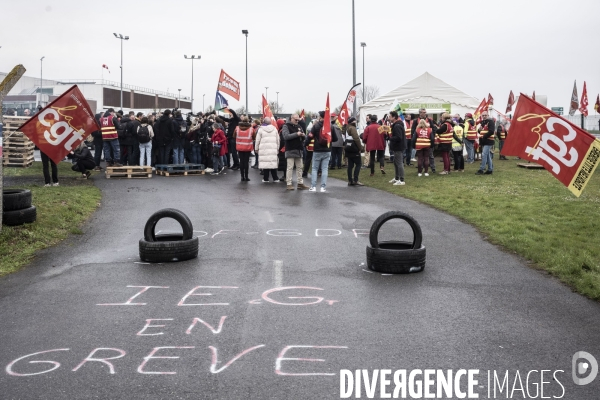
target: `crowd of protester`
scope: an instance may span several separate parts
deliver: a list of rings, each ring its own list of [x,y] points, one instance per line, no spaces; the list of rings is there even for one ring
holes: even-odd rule
[[[80,172],[83,179],[89,177],[91,168],[100,172],[102,153],[107,167],[136,166],[152,166],[170,164],[201,164],[213,175],[221,175],[226,169],[239,170],[242,182],[250,181],[249,168],[261,169],[262,182],[286,182],[287,189],[317,191],[317,184],[320,177],[320,192],[327,192],[328,169],[347,168],[348,186],[364,186],[359,179],[360,171],[367,168],[374,177],[376,164],[382,174],[386,174],[385,165],[386,149],[394,166],[394,176],[389,182],[395,185],[405,185],[406,167],[416,167],[418,177],[429,176],[429,171],[436,173],[434,150],[442,157],[442,169],[438,174],[447,175],[452,171],[464,173],[464,164],[482,160],[477,174],[493,174],[493,157],[497,136],[501,150],[507,135],[506,125],[495,123],[485,111],[477,122],[469,112],[463,116],[443,113],[437,121],[429,117],[425,109],[421,109],[418,115],[400,115],[393,110],[380,119],[375,115],[368,115],[365,127],[359,135],[356,118],[350,118],[344,127],[337,124],[337,114],[331,113],[331,137],[328,142],[322,134],[325,112],[314,115],[308,123],[296,113],[287,120],[266,118],[260,120],[228,110],[225,117],[214,112],[183,115],[178,109],[148,114],[130,112],[126,114],[111,108],[105,112],[97,114],[96,118],[102,129],[92,134],[95,151],[93,157],[86,146],[81,146],[72,153],[73,170]],[[303,184],[310,171],[310,186]],[[292,177],[294,168],[297,176],[295,188]]]

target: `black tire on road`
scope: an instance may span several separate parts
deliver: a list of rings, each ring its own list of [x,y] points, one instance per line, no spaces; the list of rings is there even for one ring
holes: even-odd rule
[[[25,209],[31,207],[32,199],[32,195],[30,190],[26,189],[3,189],[3,212]]]
[[[192,238],[193,234],[193,227],[189,218],[181,210],[166,208],[168,209],[162,209],[154,213],[147,221],[144,230],[144,237],[145,241],[150,242],[156,241],[155,227],[159,220],[166,218],[171,218],[179,222],[182,228],[183,232],[182,240],[188,240]]]
[[[25,223],[32,223],[36,221],[37,214],[35,205],[24,209],[11,211],[7,211],[3,212],[3,216],[2,223],[8,226],[16,226],[21,225]]]
[[[157,263],[164,262],[182,261],[192,259],[198,257],[199,245],[198,237],[194,236],[191,239],[183,240],[183,234],[168,234],[166,235],[155,235],[155,241],[147,241],[144,239],[140,239],[139,244],[139,253],[141,261]]]
[[[426,257],[426,250],[424,245],[417,249],[412,249],[412,244],[405,242],[380,242],[378,248],[374,248],[368,245],[366,250],[367,260],[367,267],[371,270],[382,273],[403,274],[423,271],[425,267]]]
[[[412,244],[412,249],[418,249],[421,247],[422,239],[422,232],[419,224],[412,216],[400,211],[390,211],[379,216],[374,222],[370,230],[369,240],[372,248],[379,248],[378,234],[380,229],[383,224],[391,219],[401,219],[406,221],[411,227],[413,231],[414,237]]]

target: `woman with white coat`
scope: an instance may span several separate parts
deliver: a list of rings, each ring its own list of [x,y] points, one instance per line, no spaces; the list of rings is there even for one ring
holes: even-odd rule
[[[258,131],[256,136],[255,149],[258,153],[259,161],[259,167],[263,172],[263,183],[269,183],[269,171],[271,174],[274,182],[279,182],[279,177],[277,176],[278,160],[278,154],[280,141],[279,134],[276,127],[271,124],[271,118],[265,117],[261,126]]]

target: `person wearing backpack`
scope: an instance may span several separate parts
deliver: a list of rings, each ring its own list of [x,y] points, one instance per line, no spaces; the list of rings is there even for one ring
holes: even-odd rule
[[[175,131],[175,135],[173,141],[173,164],[184,164],[184,149],[185,141],[187,134],[189,128],[186,120],[184,120],[182,116],[181,111],[176,111],[173,121]]]
[[[151,166],[152,141],[153,136],[154,138],[154,133],[152,128],[149,124],[148,117],[142,117],[141,124],[137,127],[136,136],[139,143],[139,149],[140,153],[139,166]],[[147,161],[144,164],[144,154]]]
[[[362,144],[356,128],[356,118],[352,117],[348,120],[347,129],[347,136],[344,145],[344,150],[346,155],[347,161],[348,186],[365,186],[358,180],[361,167],[361,154],[364,150],[364,146]]]

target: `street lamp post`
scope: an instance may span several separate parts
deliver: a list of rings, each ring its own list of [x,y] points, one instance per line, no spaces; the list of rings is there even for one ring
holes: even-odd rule
[[[363,69],[362,90],[363,97],[362,102],[364,105],[365,101],[365,92],[366,88],[365,81],[365,50],[366,44],[365,42],[361,42],[361,46],[363,49]]]
[[[193,107],[194,91],[194,87],[193,74],[194,70],[193,67],[193,63],[194,59],[199,59],[202,57],[199,55],[192,55],[189,57],[186,55],[184,55],[184,58],[187,59],[191,59],[192,61],[192,71],[191,90],[191,112],[193,112]]]
[[[248,65],[248,30],[242,30],[242,32],[246,37],[246,113],[248,113]]]
[[[181,90],[183,89],[178,89],[179,93],[178,106],[178,108],[181,108]]]
[[[124,36],[121,34],[113,33],[113,34],[116,38],[121,40],[121,63],[120,67],[121,73],[120,97],[120,109],[123,110],[123,41],[125,40],[129,40],[129,36]]]
[[[278,96],[279,92],[278,91],[276,92],[277,96],[276,105],[277,113],[279,113],[279,109]]]
[[[355,42],[355,13],[354,0],[352,0],[352,44],[353,66],[353,85],[356,85],[356,65]],[[353,104],[353,116],[356,117],[356,101],[354,101]],[[363,94],[364,92],[364,82],[363,84]]]
[[[203,94],[203,104],[202,111],[204,114],[205,106],[204,100],[205,98],[205,94]]]
[[[40,84],[40,105],[41,105],[43,93],[43,60],[45,57],[44,55],[40,60],[41,65]]]

